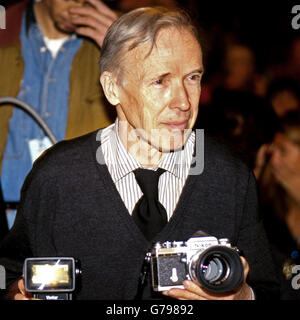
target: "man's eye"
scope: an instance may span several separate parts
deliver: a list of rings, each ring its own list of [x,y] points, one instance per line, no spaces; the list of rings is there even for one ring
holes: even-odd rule
[[[163,83],[163,79],[158,79],[154,81],[153,80],[152,84],[157,85],[162,85]]]
[[[194,74],[190,76],[189,75],[189,79],[193,81],[200,81],[201,78],[199,74]]]

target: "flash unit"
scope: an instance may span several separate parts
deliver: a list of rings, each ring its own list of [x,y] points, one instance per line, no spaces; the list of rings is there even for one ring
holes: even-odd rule
[[[75,289],[75,284],[76,276],[80,274],[80,270],[76,268],[76,262],[74,258],[70,257],[44,257],[42,258],[27,258],[24,263],[24,271],[23,269],[25,284],[25,290],[32,293],[34,299],[51,300],[72,300],[72,295]]]

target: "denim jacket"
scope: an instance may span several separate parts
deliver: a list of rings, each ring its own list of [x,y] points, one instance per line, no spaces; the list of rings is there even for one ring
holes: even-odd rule
[[[36,50],[29,55],[22,54],[19,46],[0,48],[0,69],[2,77],[0,77],[0,96],[17,96],[35,107],[51,128],[59,140],[72,138],[111,124],[114,119],[114,113],[110,113],[105,102],[99,82],[98,62],[100,54],[98,47],[91,41],[72,38],[65,44],[55,60],[51,59],[50,51],[43,49],[44,45],[40,31],[37,25],[33,25],[28,32],[28,41],[33,41],[32,50]],[[6,201],[18,201],[20,188],[26,175],[31,168],[31,161],[29,161],[28,140],[35,138],[42,138],[44,134],[28,115],[16,108],[6,106],[0,108],[0,168],[2,172],[1,179]],[[24,53],[24,44],[23,39],[26,35],[22,27],[22,49]],[[30,83],[34,77],[34,85],[28,86],[28,79]],[[13,185],[9,186],[11,180],[18,181]],[[8,134],[10,127],[14,133]],[[2,162],[5,150],[5,158]],[[43,67],[44,73],[40,72]],[[14,163],[8,161],[13,159]],[[24,164],[20,162],[25,159]]]
[[[73,35],[62,47],[55,58],[52,58],[51,54],[45,46],[42,33],[38,25],[35,23],[26,31],[25,14],[24,16],[21,29],[22,54],[25,64],[24,73],[21,88],[18,95],[19,99],[26,102],[34,108],[47,123],[54,133],[58,140],[63,140],[65,135],[68,111],[69,81],[70,70],[74,56],[81,44],[82,40]],[[23,183],[32,166],[32,161],[29,148],[29,142],[34,139],[41,141],[45,138],[45,133],[29,115],[20,109],[16,109],[10,121],[9,135],[8,136],[2,164],[2,171],[1,179],[3,187],[3,193],[5,201],[19,201],[20,191]]]

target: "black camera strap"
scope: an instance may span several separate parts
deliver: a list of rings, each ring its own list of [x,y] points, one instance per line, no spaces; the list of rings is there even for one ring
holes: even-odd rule
[[[140,274],[139,279],[138,287],[136,296],[135,296],[134,300],[142,300],[143,294],[145,288],[148,283],[150,274],[150,259],[151,253],[147,253],[144,259],[141,270]]]

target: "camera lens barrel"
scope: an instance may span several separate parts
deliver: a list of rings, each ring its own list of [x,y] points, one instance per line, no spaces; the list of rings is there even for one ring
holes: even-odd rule
[[[193,256],[190,262],[189,270],[190,276],[193,281],[197,282],[205,289],[214,293],[224,293],[233,291],[242,283],[244,276],[244,268],[238,252],[230,247],[217,245],[219,246],[213,246],[200,253]]]

